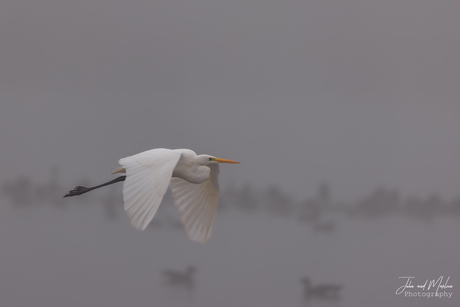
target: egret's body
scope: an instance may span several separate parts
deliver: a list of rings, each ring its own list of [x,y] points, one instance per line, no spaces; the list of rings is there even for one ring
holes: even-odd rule
[[[213,230],[219,196],[219,163],[240,163],[235,161],[217,158],[209,155],[198,155],[190,149],[170,149],[158,148],[139,153],[119,160],[120,167],[112,173],[126,173],[126,176],[121,176],[105,184],[90,188],[78,187],[74,190],[69,192],[65,197],[79,195],[99,187],[121,181],[125,181],[123,189],[124,208],[127,213],[132,225],[139,230],[144,230],[153,218],[170,184],[176,205],[180,209],[181,220],[190,238],[203,243],[208,240]]]

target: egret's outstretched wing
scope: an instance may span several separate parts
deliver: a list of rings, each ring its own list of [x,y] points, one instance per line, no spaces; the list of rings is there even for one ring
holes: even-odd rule
[[[169,184],[174,169],[181,155],[178,151],[160,148],[147,151],[128,157],[119,160],[119,164],[126,169],[126,178],[123,189],[124,208],[127,213],[131,223],[134,227],[140,230],[144,230],[155,215]]]
[[[181,220],[190,239],[204,243],[209,239],[213,231],[215,219],[217,211],[219,196],[219,182],[218,184],[219,169],[219,165],[210,165],[211,169],[209,179],[200,184],[193,184],[179,178],[173,177],[171,180],[171,187],[176,206],[178,207],[181,215]]]

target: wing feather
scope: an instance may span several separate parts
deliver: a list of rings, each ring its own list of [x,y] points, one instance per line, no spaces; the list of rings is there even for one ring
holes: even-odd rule
[[[160,148],[147,151],[126,158],[120,159],[119,163],[126,171],[126,179],[123,188],[124,209],[126,211],[132,225],[137,229],[144,230],[153,218],[156,213],[170,182],[173,171],[179,161],[181,154],[174,150],[164,149]]]
[[[217,211],[219,196],[219,187],[218,183],[219,169],[219,165],[211,165],[211,169],[209,179],[199,184],[192,184],[180,178],[173,177],[171,180],[171,187],[175,203],[179,210],[181,215],[181,220],[190,239],[204,243],[209,239],[212,233]]]

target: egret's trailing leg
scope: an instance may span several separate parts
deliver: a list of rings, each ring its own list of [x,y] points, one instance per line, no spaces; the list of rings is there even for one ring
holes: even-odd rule
[[[110,181],[100,185],[92,187],[86,188],[87,187],[78,186],[74,189],[70,191],[64,197],[64,198],[67,197],[75,196],[83,194],[95,189],[112,184],[117,183],[115,182],[125,181],[126,177],[127,176],[120,176]]]

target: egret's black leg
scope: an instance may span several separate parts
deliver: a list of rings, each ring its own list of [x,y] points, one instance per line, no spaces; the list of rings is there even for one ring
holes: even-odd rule
[[[126,176],[120,176],[116,178],[115,179],[100,185],[92,187],[86,188],[87,187],[78,186],[74,189],[70,191],[64,197],[64,198],[67,197],[75,196],[83,194],[95,189],[112,184],[120,181],[124,181],[126,178]]]

